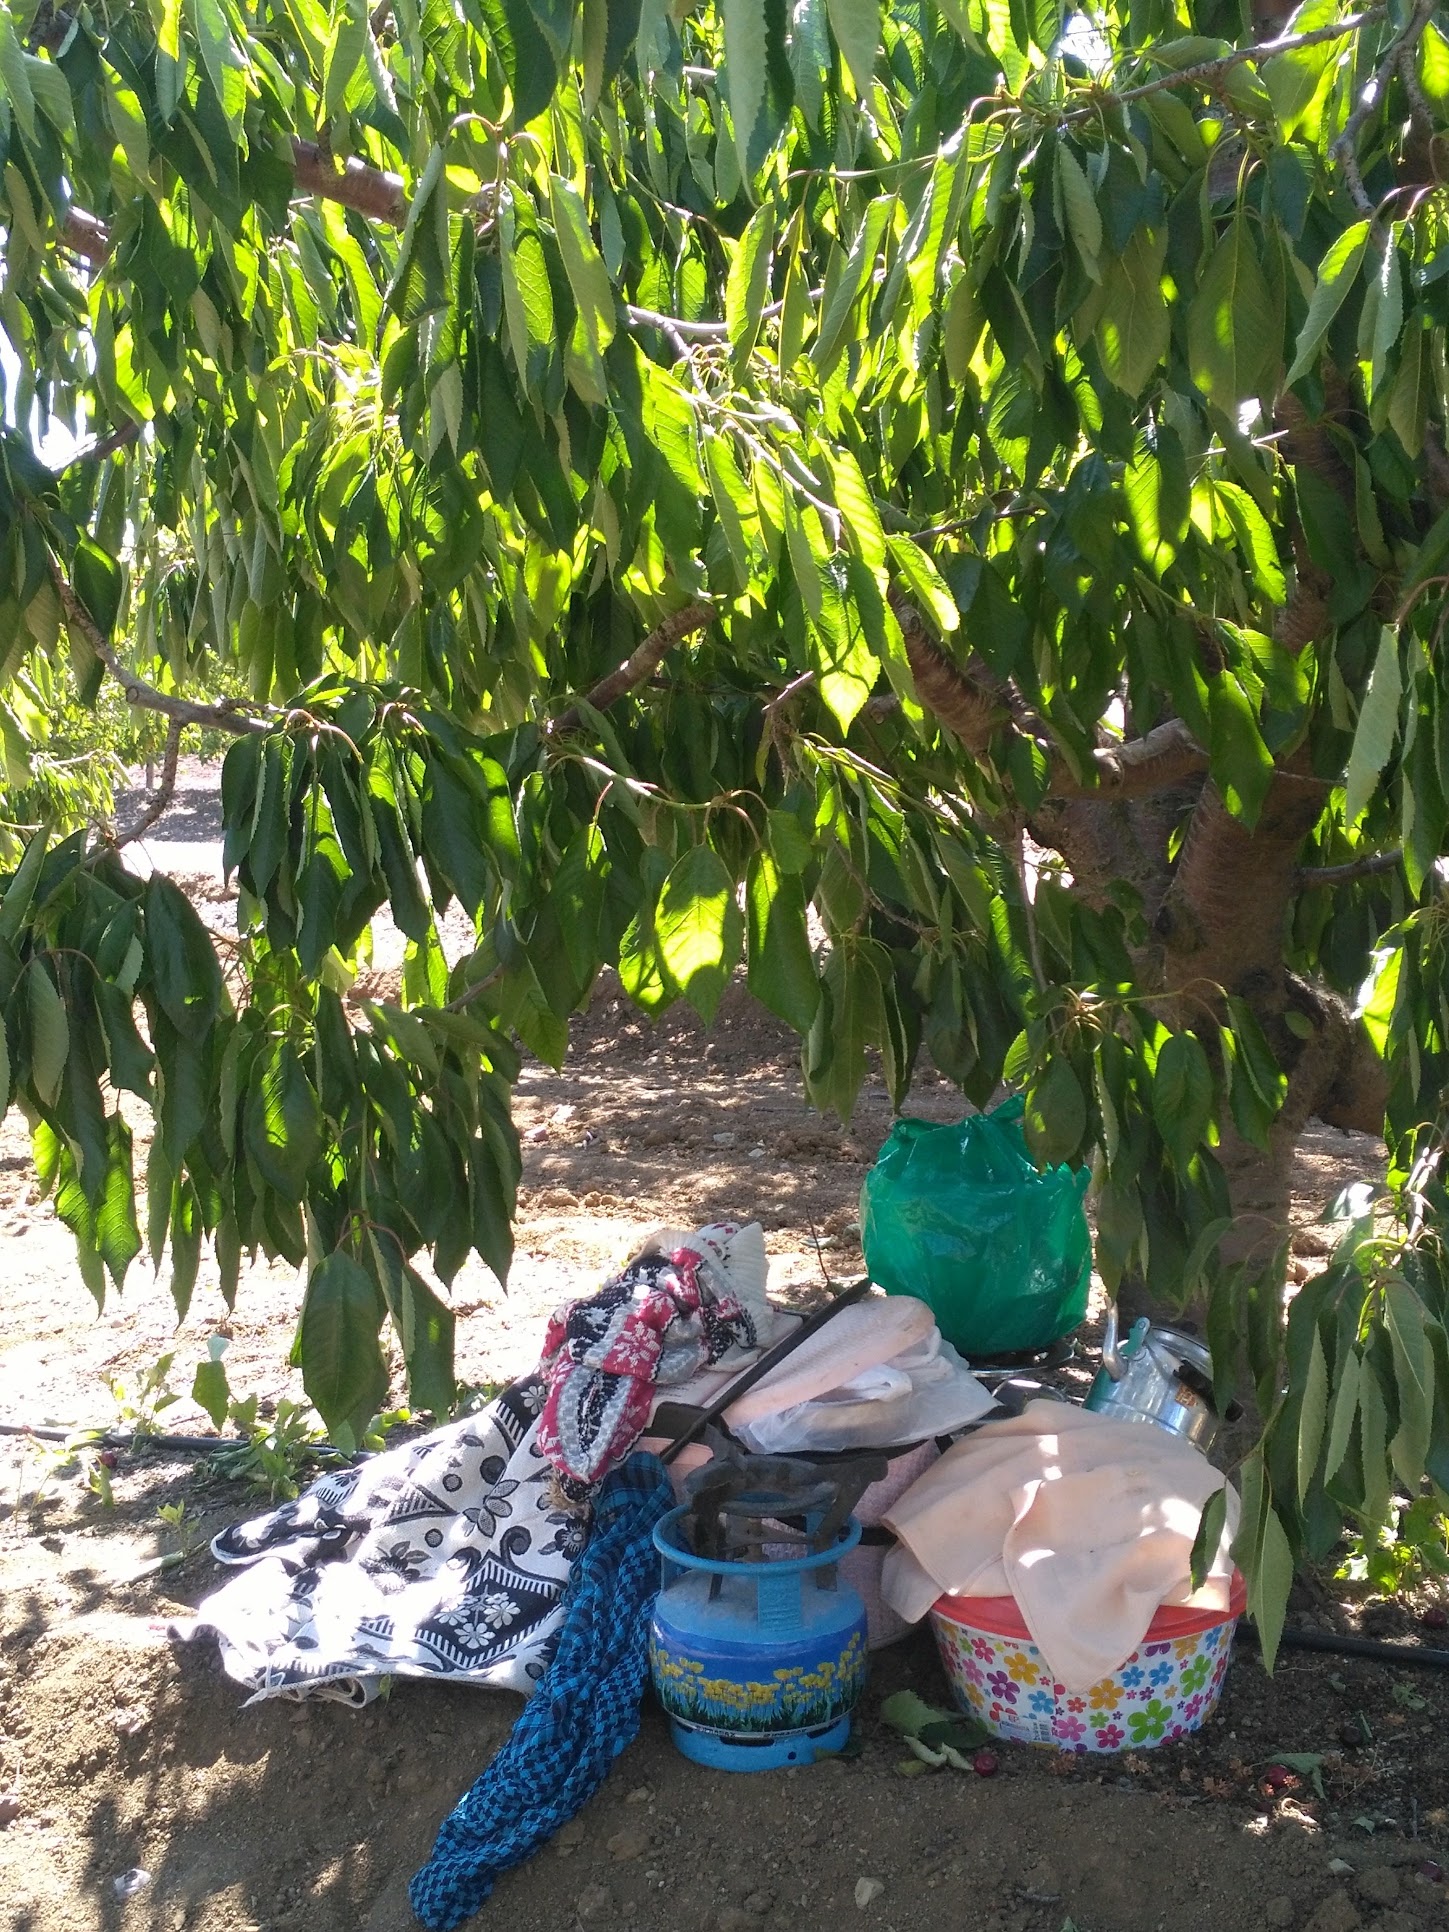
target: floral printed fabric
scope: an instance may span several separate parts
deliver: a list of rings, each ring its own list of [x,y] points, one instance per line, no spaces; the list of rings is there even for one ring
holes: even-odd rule
[[[567,1305],[552,1315],[538,1372],[548,1380],[538,1447],[557,1469],[565,1495],[582,1499],[632,1448],[648,1422],[658,1385],[679,1385],[735,1349],[757,1347],[756,1320],[737,1296],[717,1293],[704,1277],[708,1263],[692,1246],[679,1246],[670,1255],[646,1252],[589,1299]],[[733,1226],[721,1226],[719,1233],[736,1234]]]
[[[211,1545],[220,1562],[247,1567],[199,1606],[194,1624],[174,1627],[174,1634],[216,1633],[226,1671],[253,1691],[253,1698],[322,1696],[363,1706],[378,1695],[384,1677],[397,1674],[436,1677],[530,1693],[553,1655],[565,1586],[587,1535],[584,1521],[553,1506],[551,1467],[537,1444],[544,1385],[534,1376],[511,1386],[486,1410],[357,1466],[325,1475],[295,1502],[223,1532]]]
[[[1216,1705],[1230,1658],[1234,1617],[1197,1635],[1140,1645],[1119,1670],[1078,1694],[1055,1680],[1036,1645],[973,1630],[935,1612],[931,1619],[944,1665],[960,1706],[980,1717],[997,1737],[1083,1753],[1148,1748],[1198,1730]]]

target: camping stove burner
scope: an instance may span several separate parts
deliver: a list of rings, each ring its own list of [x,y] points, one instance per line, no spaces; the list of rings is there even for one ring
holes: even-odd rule
[[[834,1546],[854,1496],[844,1485],[802,1465],[784,1465],[784,1459],[747,1458],[720,1465],[712,1474],[710,1465],[689,1486],[692,1500],[685,1528],[688,1544],[694,1553],[717,1562],[766,1562],[819,1553]]]

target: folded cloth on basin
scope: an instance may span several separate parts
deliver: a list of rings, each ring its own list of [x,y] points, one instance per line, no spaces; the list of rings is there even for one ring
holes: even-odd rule
[[[886,1558],[881,1590],[887,1603],[910,1622],[924,1616],[939,1595],[1012,1596],[1047,1663],[1067,1690],[1085,1689],[1115,1671],[1141,1642],[1157,1609],[1164,1603],[1227,1611],[1233,1574],[1229,1550],[1240,1504],[1229,1486],[1224,1532],[1201,1589],[1192,1590],[1190,1559],[1204,1505],[1226,1480],[1195,1447],[1149,1424],[1118,1421],[1071,1405],[1034,1401],[1020,1415],[992,1423],[953,1446],[889,1510],[883,1520],[900,1541]]]

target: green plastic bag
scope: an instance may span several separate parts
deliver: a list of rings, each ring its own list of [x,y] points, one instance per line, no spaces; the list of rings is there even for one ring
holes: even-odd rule
[[[1086,1318],[1092,1246],[1082,1202],[1090,1176],[1062,1165],[1039,1173],[1028,1152],[1021,1124],[1023,1104],[1017,1097],[986,1113],[946,1126],[908,1117],[898,1120],[861,1189],[861,1228],[867,1272],[887,1293],[911,1295],[930,1304],[943,1336],[971,1360],[1048,1347]]]

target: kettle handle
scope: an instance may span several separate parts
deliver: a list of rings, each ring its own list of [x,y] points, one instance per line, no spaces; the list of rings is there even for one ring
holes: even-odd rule
[[[1120,1344],[1117,1304],[1113,1301],[1108,1307],[1101,1348],[1103,1363],[1112,1379],[1117,1382],[1125,1375],[1128,1362],[1139,1350],[1146,1340],[1150,1327],[1148,1317],[1141,1317],[1134,1323],[1126,1342]]]

